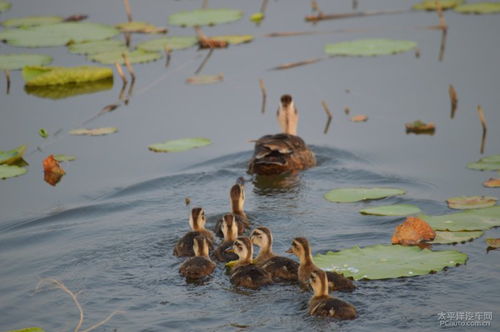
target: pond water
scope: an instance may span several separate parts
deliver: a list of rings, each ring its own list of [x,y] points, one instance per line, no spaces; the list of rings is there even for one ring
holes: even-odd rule
[[[212,215],[227,212],[229,187],[244,173],[253,148],[248,141],[279,130],[274,116],[281,93],[292,93],[300,113],[299,133],[317,154],[320,165],[303,173],[285,188],[272,188],[250,181],[246,187],[246,208],[254,225],[266,225],[274,232],[276,253],[284,253],[294,236],[308,236],[315,253],[389,242],[393,231],[403,218],[361,216],[358,209],[383,203],[416,203],[426,214],[448,214],[445,198],[461,195],[486,195],[498,197],[498,189],[486,189],[480,184],[495,174],[468,170],[465,163],[479,159],[482,132],[475,106],[482,105],[489,127],[484,155],[500,153],[500,93],[500,66],[495,65],[500,55],[499,15],[469,16],[450,12],[445,15],[450,27],[443,61],[438,60],[441,32],[415,28],[438,24],[435,13],[418,12],[321,22],[313,26],[302,20],[310,11],[309,1],[270,1],[262,24],[257,27],[247,17],[259,9],[260,1],[209,1],[209,6],[244,9],[246,17],[238,22],[203,29],[208,34],[254,34],[257,38],[251,43],[215,51],[202,72],[206,74],[224,73],[224,82],[205,86],[188,86],[183,82],[195,72],[207,52],[190,49],[173,53],[170,67],[165,69],[163,61],[135,66],[137,80],[129,103],[84,125],[90,127],[117,126],[119,133],[102,137],[68,136],[67,131],[80,126],[107,105],[117,101],[122,82],[116,81],[112,90],[60,100],[43,99],[24,92],[21,74],[13,71],[11,93],[6,96],[2,80],[0,123],[2,149],[28,144],[29,173],[0,183],[0,329],[5,330],[39,325],[49,331],[71,331],[78,320],[78,312],[67,295],[56,289],[33,292],[40,278],[57,278],[79,294],[88,327],[116,310],[124,311],[98,330],[105,331],[223,331],[246,330],[252,331],[401,330],[438,331],[438,312],[493,312],[492,326],[481,330],[498,330],[500,313],[498,251],[486,252],[485,237],[500,237],[499,229],[488,230],[483,238],[455,246],[434,246],[438,249],[455,249],[470,255],[467,264],[431,275],[384,281],[361,281],[353,294],[335,294],[357,306],[360,318],[346,323],[307,317],[306,308],[310,294],[299,291],[297,287],[275,285],[259,291],[236,291],[220,265],[210,280],[202,285],[187,284],[177,273],[181,260],[171,255],[174,244],[188,228],[185,196]],[[420,47],[420,59],[410,53],[372,58],[333,58],[314,64],[283,71],[268,70],[280,64],[322,56],[325,43],[376,37],[415,40]],[[89,21],[114,24],[127,20],[121,2],[44,0],[40,1],[16,0],[11,10],[0,15],[0,20],[17,16],[89,14]],[[323,200],[323,194],[335,187],[376,185],[403,188],[408,194],[378,202],[337,205]],[[149,1],[131,1],[134,18],[162,26],[171,12],[200,7],[201,1]],[[214,140],[211,146],[182,153],[158,154],[146,150],[148,145],[170,139],[199,136]],[[51,153],[75,154],[78,160],[63,165],[67,173],[55,188],[44,182],[41,161]],[[55,65],[81,65],[87,61],[62,47],[26,51],[52,55]],[[368,28],[368,32],[327,34],[281,38],[262,37],[269,32]],[[419,119],[438,124],[434,136],[405,135],[404,123]],[[376,2],[360,1],[359,10],[406,9],[411,4],[394,0],[381,0]],[[351,1],[334,2],[318,1],[324,13],[351,11]],[[449,83],[458,91],[459,105],[455,118],[450,120]],[[268,94],[267,111],[262,115],[258,79],[264,79]],[[328,134],[323,134],[326,118],[320,101],[327,101],[334,116]],[[352,115],[365,114],[370,118],[366,123],[352,123],[342,110],[349,106]],[[63,134],[44,140],[37,135],[40,128]],[[191,34],[191,30],[169,26],[170,35]],[[26,52],[2,43],[0,53]],[[133,35],[133,43],[150,37]]]

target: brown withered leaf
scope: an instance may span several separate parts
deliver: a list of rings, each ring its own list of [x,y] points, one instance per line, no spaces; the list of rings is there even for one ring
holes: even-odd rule
[[[500,187],[500,178],[490,178],[490,179],[482,183],[486,187]]]
[[[393,235],[391,240],[392,244],[411,245],[416,245],[422,242],[422,241],[433,240],[436,235],[435,231],[431,228],[429,224],[423,220],[416,217],[409,217],[400,225],[396,226],[395,231]]]
[[[369,118],[365,115],[358,115],[351,117],[351,121],[354,122],[366,122],[368,119]]]
[[[431,123],[426,123],[419,120],[418,120],[411,123],[407,123],[405,124],[406,130],[407,133],[424,134],[434,134],[436,128],[434,123],[430,122]]]
[[[54,157],[54,155],[49,155],[43,162],[44,176],[44,180],[51,185],[54,186],[57,184],[66,173],[65,172],[61,167],[59,163]]]

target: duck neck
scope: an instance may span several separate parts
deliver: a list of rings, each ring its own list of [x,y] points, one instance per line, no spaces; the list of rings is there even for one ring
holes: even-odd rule
[[[259,251],[259,253],[256,258],[257,261],[262,261],[270,258],[274,256],[273,252],[272,251],[272,246],[270,243],[269,245],[261,247]]]
[[[245,213],[243,210],[244,206],[244,202],[241,200],[231,200],[231,205],[232,213],[235,215],[246,217]]]
[[[321,284],[320,287],[314,288],[314,297],[320,297],[329,296],[328,282],[326,278],[321,280]]]
[[[304,251],[300,257],[299,256],[300,264],[303,265],[314,265],[312,255],[310,251]]]
[[[245,265],[252,264],[253,251],[251,247],[248,250],[247,255],[242,257],[239,257],[238,264],[239,265]]]

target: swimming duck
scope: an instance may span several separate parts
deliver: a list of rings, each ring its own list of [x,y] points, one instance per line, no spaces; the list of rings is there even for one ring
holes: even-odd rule
[[[246,214],[244,211],[245,195],[244,178],[238,178],[237,183],[232,186],[230,192],[230,202],[232,214],[237,225],[238,229],[238,235],[241,235],[250,225]],[[215,228],[215,232],[217,236],[224,237],[221,229],[222,219],[217,221]]]
[[[238,256],[233,252],[227,252],[233,245],[238,236],[238,228],[236,223],[232,214],[227,214],[223,217],[221,229],[224,236],[224,241],[220,245],[215,251],[214,255],[217,260],[223,262],[233,261],[238,259]]]
[[[352,305],[339,299],[329,296],[329,289],[327,276],[325,272],[319,269],[314,269],[311,273],[309,282],[314,292],[314,294],[309,302],[308,310],[310,315],[331,317],[343,320],[351,320],[356,318],[357,314],[355,307]]]
[[[238,237],[233,246],[233,250],[238,256],[238,260],[232,270],[230,280],[234,285],[253,289],[257,289],[261,287],[272,283],[271,275],[263,269],[252,263],[253,251],[251,240],[247,237]]]
[[[276,256],[272,251],[272,244],[273,238],[270,230],[266,227],[258,227],[252,231],[250,239],[251,238],[252,243],[260,247],[259,253],[254,261],[255,264],[271,274],[273,280],[296,281],[298,280],[298,272],[299,264],[296,262],[288,258],[280,256]]]
[[[194,238],[197,236],[201,236],[205,237],[208,241],[209,250],[213,248],[214,236],[212,232],[206,229],[205,228],[206,219],[204,209],[198,207],[192,209],[189,220],[189,224],[192,230],[184,235],[177,243],[172,253],[176,256],[194,256],[195,254],[193,250]]]
[[[319,269],[313,262],[311,249],[306,238],[300,237],[296,237],[292,242],[291,248],[287,250],[287,253],[291,253],[297,256],[300,261],[298,272],[298,277],[299,281],[303,287],[307,287],[312,270]],[[326,272],[330,289],[331,290],[348,291],[352,291],[356,288],[352,280],[345,277],[341,274],[331,271]]]
[[[288,172],[293,172],[307,169],[316,165],[316,159],[314,154],[297,134],[298,112],[290,95],[287,94],[282,96],[280,106],[277,112],[277,119],[283,133],[263,136],[255,142],[255,147],[254,154],[249,163],[248,169],[248,173],[262,175],[276,175]]]
[[[195,256],[188,259],[181,265],[179,271],[182,275],[188,279],[199,279],[207,276],[211,274],[214,270],[216,266],[215,263],[210,260],[209,256],[209,243],[206,237],[202,235],[199,235],[193,238],[193,249]]]

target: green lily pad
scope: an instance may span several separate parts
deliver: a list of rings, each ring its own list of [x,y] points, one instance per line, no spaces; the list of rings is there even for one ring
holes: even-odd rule
[[[80,42],[94,40],[101,40],[111,38],[120,32],[116,29],[108,25],[86,22],[66,22],[19,29],[9,29],[4,31],[0,31],[0,40],[5,40],[9,45],[24,47],[48,47],[65,45],[71,42]]]
[[[422,10],[437,10],[436,1],[437,0],[425,0],[421,2],[416,4],[412,7],[413,9]],[[464,3],[466,1],[464,0],[439,0],[442,9],[444,10],[454,8]]]
[[[37,86],[60,85],[71,83],[80,83],[92,81],[96,81],[108,79],[113,77],[113,71],[109,68],[97,67],[91,66],[69,67],[51,67],[29,66],[23,67],[23,77],[26,83],[26,86]]]
[[[39,131],[39,135],[43,138],[48,138],[49,134],[46,129],[42,128]]]
[[[123,32],[136,33],[143,33],[152,34],[160,33],[164,33],[168,32],[166,28],[157,27],[149,23],[145,22],[138,22],[135,21],[131,22],[126,22],[115,25],[116,28]]]
[[[436,231],[436,236],[433,241],[427,243],[434,244],[451,244],[464,243],[481,237],[485,233],[482,231],[463,231],[459,232],[441,231]]]
[[[67,162],[76,160],[76,156],[61,154],[56,154],[58,155],[54,155],[54,159],[59,162]]]
[[[254,36],[252,35],[220,35],[222,36],[217,36],[209,37],[209,39],[219,41],[224,41],[228,43],[233,45],[251,42],[254,38]]]
[[[186,79],[186,83],[193,85],[202,85],[215,83],[219,82],[223,80],[223,74],[218,74],[216,75],[199,75],[190,77]]]
[[[0,23],[6,28],[25,27],[38,26],[40,25],[60,23],[64,20],[62,17],[54,16],[28,16],[30,17],[11,18]]]
[[[103,127],[105,128],[87,129],[86,128],[70,130],[69,133],[72,135],[78,135],[95,136],[99,136],[111,134],[115,133],[119,130],[118,129],[113,127]]]
[[[198,9],[190,11],[183,11],[170,15],[168,19],[168,24],[187,27],[210,25],[220,24],[225,23],[236,21],[242,18],[243,12],[239,10],[229,9]]]
[[[313,257],[314,262],[319,267],[326,270],[331,270],[342,273],[347,277],[352,277],[356,280],[365,279],[374,280],[423,275],[442,270],[447,267],[452,267],[466,262],[468,258],[466,254],[454,250],[442,251],[432,251],[428,249],[421,249],[416,246],[384,245],[373,245],[363,248],[355,247],[337,252],[329,252],[325,254],[318,254]]]
[[[124,42],[119,40],[109,39],[107,40],[91,41],[79,43],[73,43],[68,46],[68,50],[72,53],[77,54],[82,54],[87,55],[113,51],[119,51],[124,52],[127,48]]]
[[[12,4],[6,1],[0,0],[0,13],[5,11],[11,8]]]
[[[0,70],[19,70],[26,66],[40,66],[50,64],[52,61],[52,57],[47,55],[37,54],[0,54]]]
[[[490,248],[496,249],[500,247],[500,238],[488,238],[484,240]]]
[[[500,13],[500,3],[496,2],[480,2],[482,3],[477,3],[465,4],[458,6],[453,9],[457,12],[465,14],[483,14]]]
[[[371,56],[395,54],[409,51],[417,47],[416,43],[412,41],[383,39],[364,39],[325,45],[325,53],[331,56]]]
[[[161,143],[155,144],[148,146],[148,149],[155,152],[177,152],[189,150],[194,148],[198,148],[206,146],[212,143],[210,139],[204,138],[186,138],[182,139],[172,140]]]
[[[489,208],[469,210],[457,213],[435,216],[419,215],[418,217],[428,223],[434,230],[445,231],[474,231],[487,230],[493,227],[500,226],[500,206],[489,207]]]
[[[126,53],[131,64],[132,63],[145,63],[155,61],[161,58],[162,54],[158,52],[150,52],[139,49],[132,51],[113,51],[101,53],[93,54],[88,56],[89,60],[98,62],[102,64],[113,64],[116,62],[123,64],[125,63],[123,56],[124,53]]]
[[[197,38],[193,36],[170,36],[170,37],[148,40],[137,44],[136,47],[141,50],[153,52],[154,51],[162,51],[166,48],[172,50],[176,50],[188,48],[194,46],[197,42]]]
[[[31,328],[27,328],[15,330],[6,331],[9,332],[44,332],[46,331],[41,328],[37,327],[29,327]]]
[[[358,188],[340,188],[334,189],[325,194],[324,197],[326,199],[333,202],[344,203],[356,202],[364,200],[380,199],[392,196],[405,194],[405,191],[403,190],[392,188],[366,188],[360,187]]]
[[[16,166],[10,165],[0,165],[0,179],[8,179],[6,178],[16,177],[25,174],[27,171],[27,169],[23,167]]]
[[[448,207],[454,209],[474,209],[490,207],[496,205],[497,197],[481,196],[461,196],[459,197],[452,197],[447,200]]]
[[[500,170],[500,155],[492,155],[490,156],[484,157],[480,159],[476,162],[470,163],[467,164],[467,167],[471,169],[480,170],[484,171],[485,170]]]
[[[5,165],[10,165],[15,163],[21,160],[28,146],[24,145],[20,145],[20,146],[12,150],[8,151],[0,151],[0,165],[7,164]]]
[[[41,98],[45,98],[57,100],[76,96],[84,94],[89,94],[112,89],[113,85],[113,78],[111,77],[106,79],[95,81],[84,82],[80,83],[73,83],[58,85],[36,86],[25,86],[24,88],[27,94],[34,95]]]
[[[379,206],[360,210],[361,214],[369,215],[384,216],[406,216],[416,214],[422,211],[416,205],[406,204],[395,204],[393,205]]]
[[[261,12],[259,12],[252,14],[250,17],[250,21],[254,22],[255,23],[259,23],[265,18],[265,14]]]

